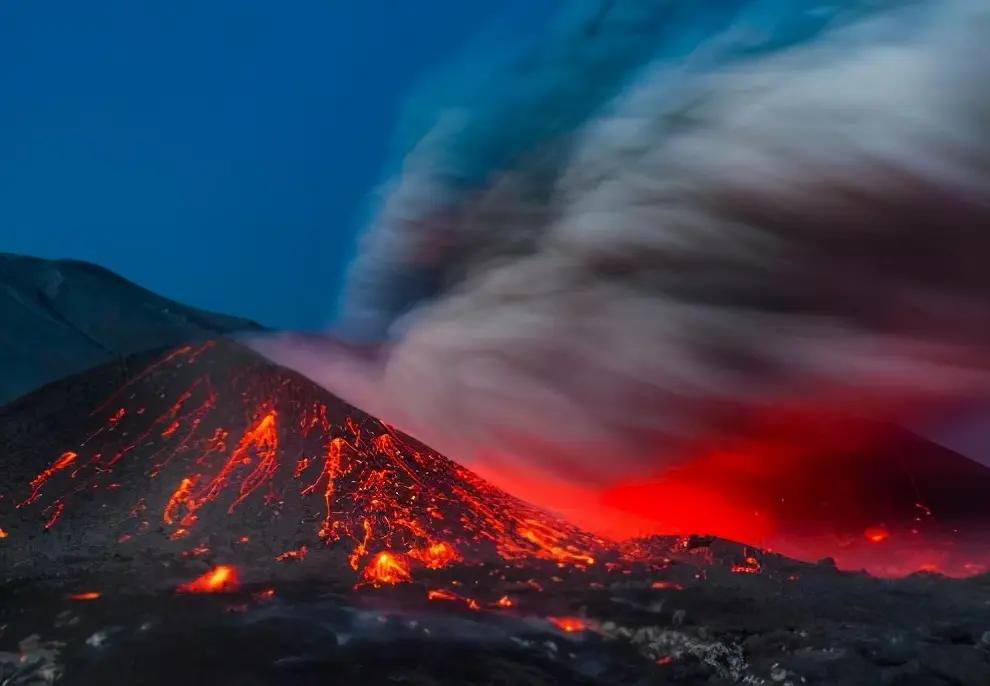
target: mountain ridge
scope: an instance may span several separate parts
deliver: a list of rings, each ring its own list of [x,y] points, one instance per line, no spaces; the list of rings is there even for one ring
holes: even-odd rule
[[[5,372],[0,378],[0,407],[63,377],[133,353],[226,336],[233,333],[264,330],[263,326],[250,320],[198,309],[161,296],[98,264],[70,259],[47,259],[10,253],[0,253],[0,318],[5,324],[0,330],[0,360]]]

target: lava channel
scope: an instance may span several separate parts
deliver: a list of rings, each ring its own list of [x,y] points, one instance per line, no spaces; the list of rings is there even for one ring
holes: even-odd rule
[[[0,529],[8,576],[45,574],[80,561],[88,571],[141,563],[141,575],[159,582],[185,564],[236,570],[237,581],[299,575],[338,579],[357,588],[407,584],[469,566],[587,570],[633,564],[649,546],[608,537],[589,520],[636,522],[635,534],[714,534],[813,560],[824,556],[886,574],[928,569],[959,575],[983,573],[987,568],[985,532],[990,530],[990,471],[907,437],[870,463],[861,454],[816,462],[759,453],[706,456],[656,482],[630,485],[609,493],[567,493],[572,499],[558,510],[583,513],[582,528],[511,495],[472,472],[341,401],[299,375],[277,367],[234,342],[213,343],[133,356],[59,381],[8,406],[0,415],[6,474],[0,488]],[[525,483],[524,475],[493,475],[528,496],[543,494],[538,504],[560,504],[546,484]],[[759,573],[760,561],[747,555],[737,573]],[[183,568],[185,584],[198,577]]]

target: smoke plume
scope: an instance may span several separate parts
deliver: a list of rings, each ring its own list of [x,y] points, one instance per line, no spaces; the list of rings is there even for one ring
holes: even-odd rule
[[[399,156],[353,265],[337,326],[325,336],[284,335],[254,343],[257,349],[457,460],[496,471],[546,475],[581,488],[652,474],[700,452],[760,442],[799,452],[853,436],[861,422],[903,421],[922,410],[986,393],[990,378],[990,269],[990,6],[980,0],[797,2],[612,1],[580,3],[517,52],[508,51],[469,84],[475,59],[467,56],[422,91],[398,141]]]

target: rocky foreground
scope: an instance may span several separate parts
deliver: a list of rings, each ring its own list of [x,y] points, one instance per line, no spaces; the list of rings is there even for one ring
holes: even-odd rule
[[[548,561],[498,570],[482,566],[424,573],[416,582],[360,586],[315,580],[250,585],[180,586],[173,592],[142,591],[143,574],[121,571],[96,577],[38,579],[5,586],[0,611],[0,683],[10,686],[43,684],[170,685],[182,680],[235,686],[317,684],[528,685],[645,686],[649,684],[816,684],[832,686],[986,686],[990,681],[990,576],[954,580],[925,572],[895,581],[836,571],[827,560],[811,566],[718,540],[688,551],[681,541],[664,541],[672,555],[662,564],[610,570],[563,570]],[[173,571],[193,579],[205,566]]]

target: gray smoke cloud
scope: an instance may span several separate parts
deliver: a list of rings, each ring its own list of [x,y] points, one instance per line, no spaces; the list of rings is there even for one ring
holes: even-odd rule
[[[929,408],[986,394],[990,383],[990,269],[990,5],[978,0],[819,3],[719,2],[722,14],[698,10],[700,3],[619,0],[584,4],[547,28],[519,69],[475,75],[485,83],[419,117],[419,128],[404,129],[406,144],[353,264],[339,325],[325,337],[282,336],[255,342],[256,349],[467,465],[511,466],[576,484],[604,485],[664,469],[699,451],[754,440],[816,444],[860,421],[903,421]],[[692,34],[672,16],[705,15]]]

